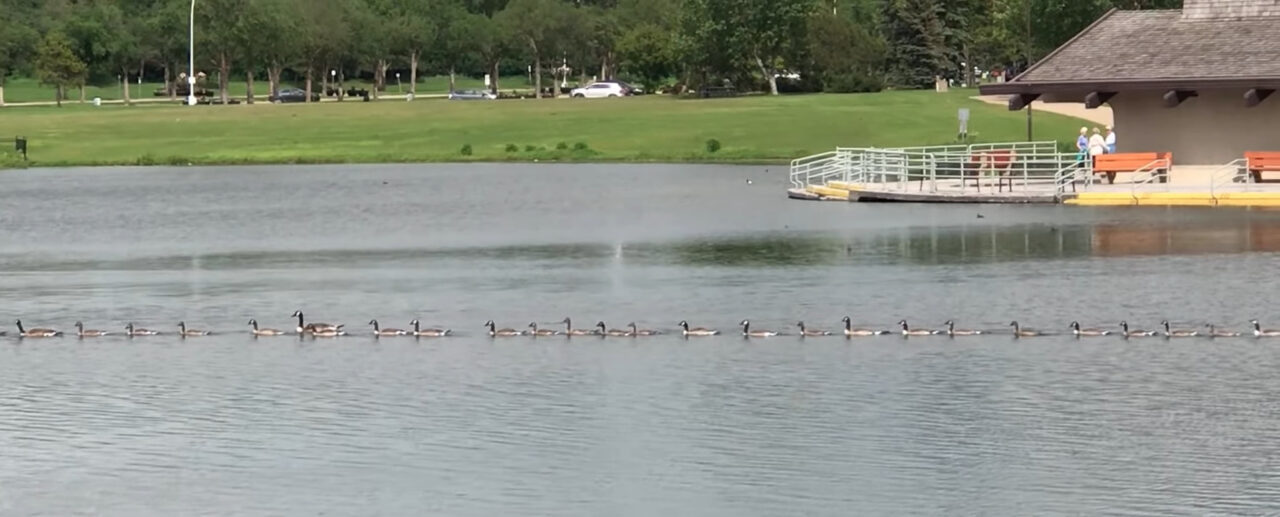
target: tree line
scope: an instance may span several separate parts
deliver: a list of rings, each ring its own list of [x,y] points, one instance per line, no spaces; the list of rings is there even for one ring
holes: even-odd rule
[[[1182,0],[195,0],[196,69],[215,79],[224,104],[229,80],[244,80],[252,103],[256,79],[265,78],[268,92],[277,92],[287,80],[310,91],[357,76],[374,82],[374,95],[385,88],[389,71],[406,72],[413,93],[422,74],[489,76],[496,93],[503,77],[530,75],[540,97],[545,76],[556,81],[623,78],[652,90],[667,86],[677,90],[726,85],[776,94],[786,90],[850,92],[929,87],[937,76],[973,83],[980,71],[1024,66],[1053,50],[1110,8],[1178,8]],[[0,104],[5,77],[28,75],[57,88],[59,100],[68,88],[121,81],[127,103],[129,78],[163,79],[171,96],[187,63],[189,0],[0,0]]]

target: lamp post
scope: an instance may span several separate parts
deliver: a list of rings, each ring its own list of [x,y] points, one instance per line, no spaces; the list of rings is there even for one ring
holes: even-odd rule
[[[187,104],[193,106],[197,103],[194,93],[195,83],[194,60],[194,22],[195,0],[191,0],[189,24],[189,67],[187,80],[188,88]]]
[[[401,74],[400,72],[396,72],[397,84],[399,93],[403,93],[402,91],[401,78]]]

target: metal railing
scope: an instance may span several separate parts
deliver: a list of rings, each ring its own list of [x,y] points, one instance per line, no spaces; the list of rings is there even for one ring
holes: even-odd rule
[[[1165,186],[1164,190],[1168,192],[1168,179],[1171,167],[1170,161],[1165,158],[1158,158],[1133,171],[1130,186],[1131,194],[1136,201],[1139,186],[1144,185],[1148,185],[1158,180],[1164,179],[1161,183]]]
[[[1084,183],[1086,190],[1092,185],[1093,181],[1092,160],[1086,158],[1082,158],[1077,154],[1074,161],[1055,173],[1054,188],[1056,194],[1060,195],[1065,193],[1068,186],[1070,186],[1073,193],[1077,191],[1076,187],[1077,183]]]
[[[871,188],[889,188],[907,191],[915,181],[915,190],[936,193],[941,191],[992,190],[1042,188],[1056,190],[1063,170],[1081,165],[1075,154],[1057,153],[1057,142],[1041,141],[892,148],[843,148],[793,160],[790,167],[790,182],[796,189],[816,184],[823,185],[836,180],[866,185]]]
[[[1241,186],[1230,190],[1237,191],[1248,191],[1252,183],[1249,177],[1247,169],[1248,160],[1244,158],[1240,158],[1223,165],[1211,172],[1210,175],[1209,187],[1210,195],[1216,199],[1218,194],[1223,188],[1229,184],[1237,184]]]

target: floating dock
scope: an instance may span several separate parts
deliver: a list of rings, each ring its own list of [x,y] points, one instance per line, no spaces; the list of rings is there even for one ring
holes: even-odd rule
[[[1093,173],[1090,161],[1071,153],[1058,153],[1054,142],[1022,142],[1018,143],[888,149],[844,148],[792,161],[788,197],[801,200],[863,202],[1006,204],[1062,204],[1080,206],[1173,206],[1232,207],[1280,207],[1280,183],[1253,183],[1239,160],[1219,166],[1174,166],[1167,171],[1150,170],[1119,174],[1114,184],[1101,182]]]

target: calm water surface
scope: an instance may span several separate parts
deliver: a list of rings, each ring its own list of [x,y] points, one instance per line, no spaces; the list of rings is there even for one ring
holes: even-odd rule
[[[1263,211],[868,205],[787,201],[781,167],[434,165],[36,170],[0,173],[0,314],[11,337],[0,338],[0,515],[727,515],[1158,515],[1263,514],[1280,510],[1280,424],[1273,396],[1280,390],[1280,340],[1147,340],[986,337],[744,340],[734,334],[738,320],[793,333],[796,320],[834,331],[845,314],[861,324],[890,329],[901,317],[931,328],[952,317],[965,327],[1005,329],[1010,321],[1062,333],[1071,320],[1114,329],[1122,318],[1148,329],[1166,318],[1183,328],[1213,322],[1241,330],[1255,317],[1279,327],[1280,213]],[[581,328],[598,321],[672,330],[681,319],[727,332],[708,339],[489,339],[480,324],[552,326],[567,315]],[[10,322],[20,316],[28,326],[120,328],[128,321],[172,332],[178,321],[219,332],[207,338],[17,340]],[[316,320],[345,323],[354,335],[343,339],[249,338],[245,321],[289,329],[299,308]],[[448,340],[372,339],[365,323],[372,317],[401,328],[412,319],[456,330]]]

